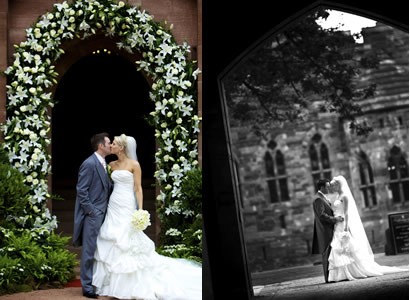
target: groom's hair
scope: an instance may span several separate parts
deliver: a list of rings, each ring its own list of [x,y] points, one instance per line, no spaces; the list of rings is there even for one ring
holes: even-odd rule
[[[105,145],[105,137],[108,137],[109,139],[109,134],[105,132],[101,133],[99,133],[92,136],[91,139],[91,144],[93,151],[97,151],[98,149],[98,145],[101,144]]]
[[[322,187],[326,186],[326,182],[327,183],[331,181],[327,179],[319,179],[316,184],[317,190],[317,191],[321,190]]]

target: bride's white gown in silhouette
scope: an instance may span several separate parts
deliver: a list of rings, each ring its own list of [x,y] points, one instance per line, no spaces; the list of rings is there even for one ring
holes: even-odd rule
[[[331,244],[331,251],[329,257],[329,281],[334,281],[351,280],[373,276],[377,276],[389,273],[408,271],[408,268],[403,269],[396,267],[384,266],[380,265],[374,261],[374,256],[364,232],[362,236],[354,236],[349,232],[344,232],[345,222],[346,221],[335,223],[334,234]],[[342,216],[346,219],[344,211],[344,203],[339,198],[334,201],[332,207],[335,216]],[[354,226],[362,227],[362,224],[358,221]],[[351,196],[351,206],[354,200]],[[357,230],[360,228],[351,228]]]
[[[187,300],[202,299],[202,264],[188,260],[168,257],[158,254],[155,250],[155,244],[144,232],[133,229],[131,223],[132,215],[136,208],[136,201],[133,190],[133,174],[126,170],[114,170],[111,175],[114,182],[114,189],[110,197],[106,216],[97,239],[97,248],[95,256],[93,279],[93,284],[96,288],[96,293],[102,296],[111,296],[120,299],[170,299]]]

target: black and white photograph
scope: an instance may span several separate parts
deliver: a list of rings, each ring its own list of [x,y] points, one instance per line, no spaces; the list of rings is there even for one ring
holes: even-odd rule
[[[409,299],[409,3],[343,1],[303,1],[115,0],[0,0],[0,300],[73,300],[77,299],[128,300],[312,300],[354,300]]]
[[[398,10],[383,3],[377,7],[347,3],[314,2],[305,4],[293,3],[288,6],[242,5],[229,20],[229,29],[204,33],[204,74],[212,74],[216,79],[204,76],[204,99],[218,99],[210,104],[204,101],[204,176],[204,198],[216,199],[211,203],[204,201],[204,217],[206,236],[214,238],[207,243],[211,265],[211,274],[219,278],[211,282],[217,287],[218,295],[235,295],[242,299],[382,299],[390,297],[408,300],[408,103],[408,5],[403,5],[404,23],[394,17]],[[204,23],[224,20],[225,14],[214,13],[219,19],[204,18]],[[205,50],[213,39],[218,46],[208,48],[213,58]],[[216,5],[209,8],[209,14],[219,9]],[[232,278],[232,283],[226,283],[225,277]],[[212,260],[217,261],[212,269]]]

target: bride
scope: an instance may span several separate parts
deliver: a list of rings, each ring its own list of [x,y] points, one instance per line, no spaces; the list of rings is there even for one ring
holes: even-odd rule
[[[375,262],[373,253],[368,240],[356,206],[355,200],[351,192],[346,180],[343,176],[335,176],[330,183],[332,192],[337,194],[332,206],[335,216],[343,216],[345,221],[337,223],[334,228],[334,233],[331,245],[331,251],[329,257],[329,281],[334,281],[351,280],[373,276],[377,276],[389,273],[408,271],[408,269],[403,269],[396,267],[382,266]]]
[[[185,300],[202,299],[202,267],[199,263],[184,259],[172,258],[160,255],[155,250],[155,243],[142,231],[136,231],[131,224],[132,215],[136,209],[143,209],[143,197],[141,185],[141,169],[136,156],[136,143],[134,138],[123,134],[120,136],[116,136],[111,147],[111,153],[117,155],[118,159],[110,163],[114,188],[109,200],[106,216],[97,238],[97,248],[95,255],[93,278],[93,284],[98,295],[109,296],[121,299],[171,299]]]

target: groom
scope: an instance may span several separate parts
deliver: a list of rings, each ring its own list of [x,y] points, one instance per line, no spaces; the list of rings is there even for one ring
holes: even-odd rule
[[[77,186],[76,185],[77,193],[74,216],[73,246],[82,246],[80,269],[80,275],[83,293],[84,296],[90,298],[98,298],[98,296],[94,291],[92,284],[94,253],[96,249],[96,240],[106,212],[109,197],[112,185],[106,170],[106,166],[105,157],[111,153],[111,145],[108,133],[100,133],[94,135],[91,139],[91,145],[94,153],[85,160],[81,165],[79,170]]]
[[[330,182],[326,179],[319,179],[317,183],[317,192],[314,199],[313,206],[315,218],[314,225],[314,230],[312,250],[312,254],[322,254],[322,262],[325,280],[328,284],[328,276],[329,272],[328,267],[328,259],[331,248],[330,244],[333,237],[334,224],[343,221],[343,217],[334,217],[330,201],[325,195],[329,193],[330,187]]]

